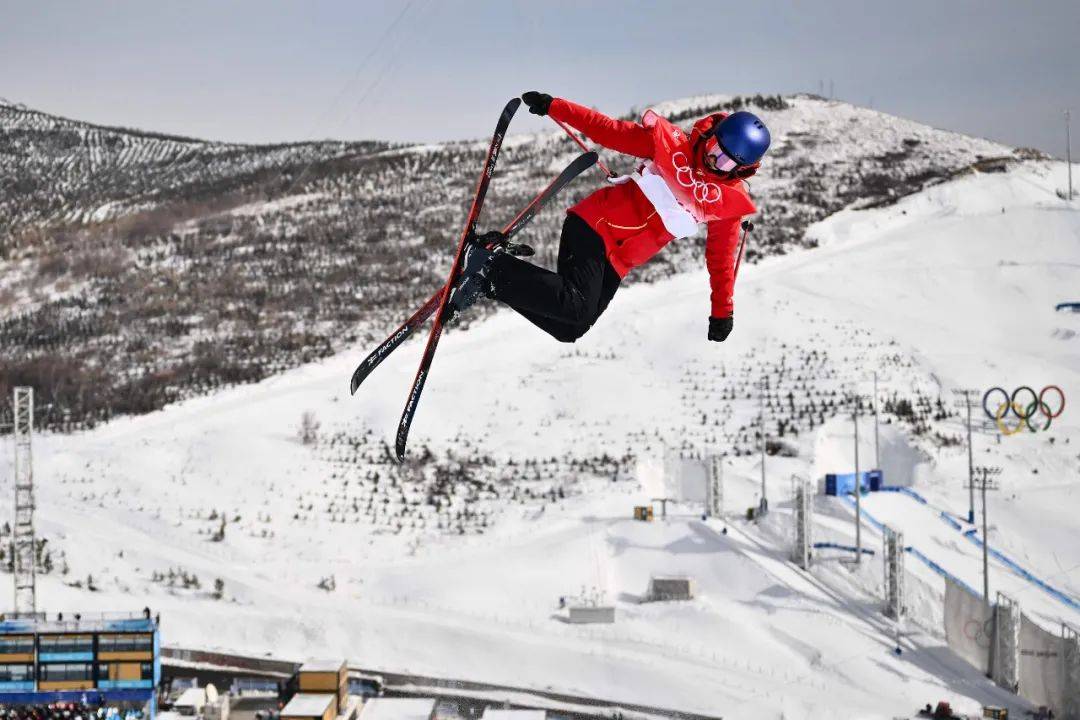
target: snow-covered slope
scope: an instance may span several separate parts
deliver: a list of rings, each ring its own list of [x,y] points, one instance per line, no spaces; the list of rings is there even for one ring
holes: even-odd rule
[[[879,369],[885,407],[884,466],[944,507],[966,512],[966,457],[951,388],[1058,384],[1069,398],[1080,389],[1079,317],[1052,312],[1080,285],[1080,212],[1054,195],[1065,179],[1063,165],[1031,161],[1002,174],[969,174],[881,209],[841,212],[809,229],[821,247],[743,268],[736,294],[736,332],[723,346],[705,341],[709,283],[701,270],[622,290],[595,328],[574,346],[555,343],[508,310],[444,339],[413,429],[414,463],[398,469],[387,450],[422,343],[413,341],[384,363],[355,397],[347,395],[348,378],[365,345],[263,381],[75,434],[38,437],[35,449],[40,534],[48,539],[54,571],[39,578],[41,603],[51,610],[153,606],[163,612],[165,642],[296,656],[342,654],[369,665],[575,690],[737,717],[891,717],[944,695],[968,711],[978,702],[1011,702],[945,649],[927,602],[907,628],[902,658],[891,656],[893,629],[878,614],[879,565],[854,574],[825,559],[810,577],[784,563],[790,477],[850,470],[851,423],[838,417],[844,393],[869,391],[868,370]],[[1075,595],[1080,591],[1080,549],[1074,541],[1080,418],[1070,406],[1049,432],[1002,438],[980,429],[975,439],[979,462],[1003,465],[1002,491],[990,498],[991,542]],[[667,447],[728,454],[725,491],[729,534],[692,504],[677,505],[667,523],[636,524],[628,520],[633,505],[655,497],[647,472]],[[753,426],[761,377],[767,388],[770,441],[794,457],[770,456],[767,465],[772,516],[760,526],[737,519],[757,498],[760,474]],[[615,601],[620,615],[614,627],[571,627],[552,617],[557,598],[582,592]],[[679,605],[639,605],[650,575],[682,572],[697,578],[699,599]],[[850,521],[821,500],[818,538],[848,539]],[[961,550],[940,556],[947,569],[970,578],[978,554]],[[320,424],[317,445],[302,445],[296,435],[305,411]],[[864,426],[863,458],[873,457],[872,431]],[[1055,608],[1044,604],[1032,609],[1045,619]],[[5,453],[0,476],[11,477]]]

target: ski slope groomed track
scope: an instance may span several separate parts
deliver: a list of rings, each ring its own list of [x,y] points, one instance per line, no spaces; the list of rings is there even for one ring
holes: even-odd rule
[[[872,519],[904,534],[904,545],[915,548],[981,595],[983,590],[981,528],[980,517],[974,527],[933,502],[923,503],[911,495],[901,492],[876,492],[863,495],[862,510]],[[999,591],[1019,602],[1022,609],[1045,627],[1055,629],[1062,620],[1080,628],[1080,601],[1055,586],[1053,577],[1045,579],[999,550],[991,543],[988,549],[991,598]],[[908,570],[918,572],[916,561],[908,560]],[[854,501],[847,497],[848,505]]]

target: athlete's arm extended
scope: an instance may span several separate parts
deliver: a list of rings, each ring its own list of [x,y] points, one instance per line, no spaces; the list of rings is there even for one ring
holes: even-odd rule
[[[706,264],[709,272],[711,291],[711,317],[718,318],[730,317],[733,313],[734,270],[740,218],[735,217],[709,222],[707,226],[706,255]]]
[[[558,97],[552,99],[548,113],[553,118],[569,125],[582,132],[593,141],[605,147],[622,153],[644,158],[651,158],[653,154],[653,143],[651,133],[639,123],[614,119],[600,112]]]

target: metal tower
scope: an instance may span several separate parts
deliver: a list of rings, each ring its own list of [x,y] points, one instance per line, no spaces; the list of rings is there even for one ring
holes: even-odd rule
[[[899,620],[905,611],[904,600],[904,549],[902,533],[886,527],[884,535],[885,577],[885,606],[884,611],[887,617]]]
[[[1062,717],[1080,717],[1080,630],[1065,623],[1062,624],[1063,659],[1066,691],[1063,707]]]
[[[14,391],[13,414],[13,424],[15,449],[14,460],[15,510],[12,545],[12,553],[14,576],[14,608],[16,613],[34,613],[36,609],[35,537],[34,528],[34,498],[32,465],[33,387],[16,387]]]
[[[713,454],[709,456],[707,471],[707,485],[706,514],[710,517],[723,517],[723,456]]]
[[[994,614],[994,637],[992,648],[990,676],[998,686],[1016,692],[1019,682],[1020,660],[1021,655],[1020,640],[1021,612],[1016,601],[998,591],[996,604],[993,608]]]
[[[809,569],[811,560],[812,534],[812,520],[811,493],[807,483],[800,481],[795,490],[795,535],[791,558],[800,568]]]

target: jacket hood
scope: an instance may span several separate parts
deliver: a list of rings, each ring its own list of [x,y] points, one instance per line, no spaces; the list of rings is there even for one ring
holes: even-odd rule
[[[688,138],[691,146],[695,146],[698,141],[704,136],[708,134],[717,124],[727,117],[729,113],[723,112],[718,112],[707,115],[701,118],[694,123]]]

